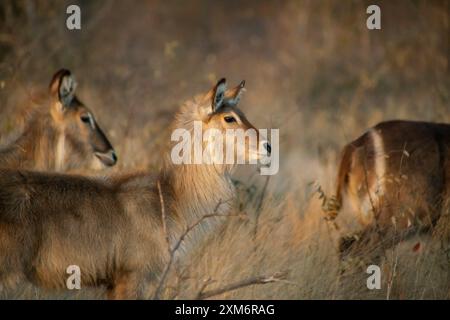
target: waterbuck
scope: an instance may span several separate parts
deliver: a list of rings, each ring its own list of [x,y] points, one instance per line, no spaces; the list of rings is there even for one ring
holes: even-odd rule
[[[113,148],[94,118],[93,113],[75,96],[76,83],[70,71],[62,69],[54,75],[49,88],[49,93],[42,97],[38,103],[30,108],[27,113],[24,129],[21,135],[4,147],[0,147],[0,167],[48,171],[67,171],[73,169],[87,168],[96,169],[105,166],[111,166],[116,163],[117,157]]]
[[[356,237],[342,237],[340,247],[342,254],[357,250],[365,250],[372,245],[379,246],[387,242],[391,245],[408,234],[431,229],[441,217],[449,214],[450,188],[450,124],[407,121],[389,121],[380,123],[344,147],[337,180],[337,199],[339,204],[348,208],[362,227],[362,232]]]
[[[183,244],[185,252],[224,218],[219,217],[212,223],[201,219],[206,215],[225,215],[229,211],[235,191],[230,179],[232,164],[207,163],[191,164],[174,164],[169,158],[158,174],[137,173],[99,178],[9,170],[0,170],[0,284],[13,286],[18,280],[25,279],[41,287],[64,287],[67,276],[66,268],[71,265],[80,266],[82,286],[107,285],[109,299],[135,298],[140,296],[139,286],[146,279],[161,277],[161,271],[169,259],[167,238],[172,249],[187,227],[200,222]],[[225,133],[226,129],[255,129],[237,107],[240,95],[244,89],[244,83],[231,90],[226,90],[226,84],[223,78],[210,92],[184,104],[176,115],[173,129],[185,129],[192,133],[196,122],[201,122],[204,130],[213,128]],[[250,143],[245,143],[245,148],[234,148],[237,157],[242,152],[251,157],[261,159],[270,155],[270,144],[258,133],[258,150]],[[197,136],[190,143],[195,144]]]

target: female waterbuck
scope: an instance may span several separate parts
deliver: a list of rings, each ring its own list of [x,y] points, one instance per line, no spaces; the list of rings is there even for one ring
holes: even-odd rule
[[[13,141],[7,146],[0,148],[0,167],[11,168],[32,169],[46,171],[64,171],[81,168],[98,168],[103,165],[110,166],[116,164],[117,158],[113,148],[103,132],[96,122],[92,113],[75,95],[76,83],[70,71],[62,69],[55,74],[50,84],[49,93],[40,99],[39,103],[28,110],[24,129],[20,136]]]
[[[138,298],[139,286],[147,278],[159,278],[162,269],[169,259],[168,242],[172,248],[188,226],[198,224],[183,244],[189,247],[193,245],[221,219],[218,215],[224,215],[229,211],[235,191],[229,177],[232,165],[219,163],[175,164],[169,159],[158,174],[137,173],[98,179],[76,176],[8,170],[0,171],[0,284],[7,285],[24,278],[43,287],[62,287],[65,283],[67,266],[73,265],[80,266],[82,286],[107,284],[109,298]],[[255,129],[236,106],[244,84],[227,91],[223,79],[208,93],[185,104],[177,114],[173,128],[193,132],[195,122],[201,122],[204,131],[213,128],[223,132],[227,129]],[[260,158],[269,156],[270,144],[258,135],[258,145],[265,148],[253,149],[252,144],[245,144],[245,148],[235,148],[236,156],[241,152]],[[211,214],[216,217],[214,224],[201,218]],[[196,144],[195,138],[188,143]]]
[[[344,148],[338,174],[337,185],[337,199],[342,208],[348,203],[349,212],[353,213],[363,228],[361,233],[355,237],[344,237],[341,242],[342,253],[357,249],[367,250],[368,244],[379,245],[388,240],[389,244],[394,243],[406,235],[433,227],[442,216],[449,214],[450,188],[450,124],[407,121],[390,121],[380,123],[349,144]]]

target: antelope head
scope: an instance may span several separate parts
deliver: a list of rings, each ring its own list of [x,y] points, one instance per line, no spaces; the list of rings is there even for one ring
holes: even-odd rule
[[[90,163],[92,167],[105,166],[112,166],[116,164],[117,160],[116,154],[111,144],[96,121],[93,112],[82,103],[80,101],[75,94],[77,85],[75,79],[69,70],[62,69],[55,74],[50,84],[51,108],[50,112],[53,123],[59,133],[59,137],[56,149],[56,166],[60,168],[74,167],[81,162]]]

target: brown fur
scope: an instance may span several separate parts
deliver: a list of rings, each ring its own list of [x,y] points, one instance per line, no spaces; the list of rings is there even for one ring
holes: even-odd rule
[[[25,279],[37,285],[51,288],[64,287],[66,276],[65,270],[70,265],[78,265],[81,270],[82,287],[93,286],[105,283],[108,288],[108,297],[118,299],[139,297],[140,287],[148,279],[154,279],[158,277],[168,258],[166,238],[163,227],[162,212],[157,184],[159,182],[164,200],[168,233],[172,247],[187,226],[193,224],[206,214],[212,214],[216,208],[219,214],[228,212],[234,195],[234,188],[229,179],[230,167],[217,165],[173,165],[169,160],[159,174],[136,173],[99,179],[77,176],[8,170],[0,170],[0,264],[0,284],[7,285],[21,279]],[[239,113],[242,123],[249,123],[235,105],[225,105],[211,112],[211,94],[205,98],[187,103],[177,115],[174,127],[189,128],[193,120],[202,120],[206,127],[227,128],[222,117],[230,112]],[[203,223],[188,237],[180,253],[185,252],[208,232],[223,218],[218,217],[215,221]]]
[[[352,158],[353,152],[363,144],[367,135],[364,135],[359,138],[351,143],[350,143],[344,147],[341,153],[341,158],[338,172],[336,188],[336,199],[341,206],[343,201],[342,197],[343,191],[348,185],[348,176],[351,169],[352,163]]]
[[[427,230],[433,227],[448,207],[444,205],[450,197],[450,125],[423,122],[403,121],[390,121],[378,124],[353,142],[344,147],[337,180],[337,197],[341,207],[347,203],[351,206],[351,211],[358,219],[362,228],[359,243],[378,242],[388,239],[388,234],[400,239],[404,235],[421,230]],[[343,251],[349,250],[354,241],[343,241],[341,247]]]
[[[0,167],[28,169],[47,171],[66,171],[74,169],[98,169],[102,163],[108,165],[115,165],[116,157],[113,148],[101,129],[96,122],[90,110],[79,101],[75,94],[75,82],[70,72],[63,69],[55,74],[50,84],[50,92],[33,103],[26,112],[24,128],[20,135],[6,146],[0,148]],[[89,120],[88,122],[83,122],[82,118]]]

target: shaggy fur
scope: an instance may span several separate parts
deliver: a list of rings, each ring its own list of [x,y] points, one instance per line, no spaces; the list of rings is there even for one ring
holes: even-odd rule
[[[160,200],[159,183],[164,203],[167,231],[172,247],[188,226],[193,224],[206,214],[227,213],[235,193],[229,177],[231,168],[227,166],[201,164],[197,165],[175,165],[168,161],[159,174],[136,173],[99,179],[77,176],[8,170],[0,170],[0,283],[5,286],[13,286],[18,280],[25,279],[37,285],[50,288],[63,287],[67,278],[66,269],[69,265],[78,265],[81,270],[82,287],[107,284],[109,298],[135,298],[140,296],[140,285],[150,278],[157,278],[168,259],[168,253]],[[218,92],[214,90],[202,99],[185,104],[177,115],[174,127],[190,129],[189,125],[194,120],[202,121],[206,127],[227,128],[222,116],[233,112],[240,115],[240,127],[247,129],[243,123],[249,123],[227,95],[221,105],[211,109],[211,101]],[[190,247],[199,241],[206,232],[213,230],[213,224],[206,222],[196,228],[184,245],[183,251],[188,251]]]

